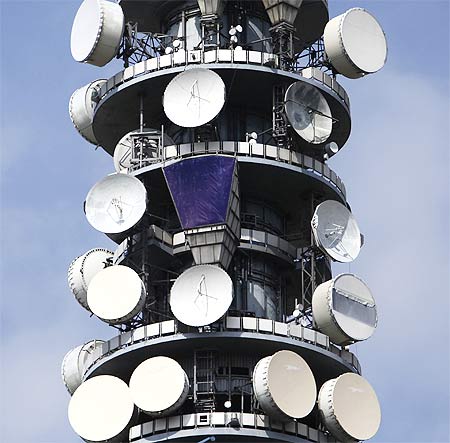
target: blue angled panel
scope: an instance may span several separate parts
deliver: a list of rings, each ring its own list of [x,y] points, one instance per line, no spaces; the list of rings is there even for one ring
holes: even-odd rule
[[[235,164],[234,157],[216,156],[207,156],[197,157],[180,161],[164,168],[164,174],[183,229],[190,229],[198,227],[225,223],[226,221]]]

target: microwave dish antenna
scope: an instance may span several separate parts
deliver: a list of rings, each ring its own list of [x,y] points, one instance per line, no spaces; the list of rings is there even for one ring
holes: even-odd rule
[[[202,68],[189,69],[179,74],[170,81],[165,90],[163,98],[163,105],[166,116],[175,124],[182,127],[197,127],[205,124],[209,122],[217,116],[221,110],[225,102],[225,84],[218,74],[208,69]]]
[[[332,342],[342,346],[370,338],[376,329],[377,323],[377,310],[375,301],[368,286],[356,275],[345,273],[321,284],[315,289],[312,299],[312,312],[314,321],[320,331],[329,336]]]
[[[309,366],[304,359],[294,352],[283,350],[260,360],[254,368],[253,377],[253,383],[254,391],[260,405],[266,414],[283,421],[304,417],[308,415],[315,405],[317,394],[317,389],[314,376]]]
[[[179,321],[189,326],[203,326],[208,325],[218,320],[226,313],[230,306],[233,299],[233,286],[232,281],[227,272],[217,266],[211,265],[198,265],[190,268],[183,272],[175,281],[170,292],[170,306],[173,313]]]
[[[145,128],[144,131],[140,131],[139,129],[132,131],[123,136],[116,146],[114,151],[113,160],[116,172],[124,172],[132,166],[131,160],[132,160],[133,135],[140,134],[145,138],[148,135],[160,135],[159,131],[152,129]],[[145,159],[151,157],[151,153],[147,151],[151,150],[156,153],[158,149],[158,142],[156,139],[148,140],[148,145],[143,153]],[[173,140],[164,133],[164,145],[170,145],[174,144]]]
[[[90,310],[87,301],[87,291],[92,278],[101,270],[108,266],[108,262],[113,258],[113,252],[102,248],[96,248],[90,250],[73,260],[69,267],[68,274],[68,280],[69,286],[76,299],[85,309]]]
[[[187,398],[189,391],[189,380],[186,373],[177,361],[171,358],[163,356],[158,356],[147,359],[136,367],[131,376],[129,385],[132,397],[134,402],[141,410],[150,415],[158,415],[158,416],[170,414],[181,406]]]
[[[85,203],[85,211],[88,222],[97,230],[104,233],[109,234],[121,233],[127,231],[138,223],[144,215],[146,208],[146,197],[147,195],[145,187],[140,180],[132,176],[118,173],[107,176],[95,184],[91,189],[87,195]]]
[[[101,348],[104,342],[103,340],[92,340],[69,351],[64,357],[61,368],[61,373],[64,384],[71,395],[74,393],[77,388],[81,385],[84,374],[87,357],[98,348]]]
[[[376,393],[368,381],[359,375],[352,373],[345,373],[338,377],[324,383],[319,392],[318,399],[318,407],[325,425],[331,434],[339,441],[351,442],[365,440],[372,438],[376,433],[380,425],[381,419],[381,414],[380,407]]]
[[[387,58],[387,44],[386,37],[382,28],[378,22],[369,12],[362,8],[353,8],[329,21],[325,27],[324,34],[324,42],[325,52],[328,59],[337,72],[351,79],[359,78],[365,75],[377,72],[384,66]]]
[[[329,137],[332,131],[333,120],[330,108],[324,96],[315,86],[302,82],[295,82],[289,86],[285,94],[285,112],[288,119],[294,130],[301,138],[310,143],[315,144],[324,143]]]
[[[76,90],[72,95],[69,102],[69,114],[72,122],[76,129],[84,139],[91,143],[97,145],[98,143],[92,128],[94,111],[96,104],[97,104],[98,92],[102,85],[106,83],[107,80],[103,79],[99,79],[88,84]]]
[[[335,261],[346,263],[356,259],[361,249],[361,234],[357,223],[354,217],[348,209],[340,203],[333,200],[326,200],[317,206],[311,221],[311,225],[315,240],[320,248]]]
[[[73,429],[82,439],[92,442],[122,442],[129,437],[124,434],[132,421],[135,410],[128,385],[117,377],[109,375],[100,375],[91,378],[81,384],[71,398],[68,410],[69,421]]]
[[[111,61],[117,55],[124,31],[125,23],[124,15],[120,5],[111,1],[101,0],[84,0],[78,10],[73,23],[71,35],[71,50],[73,58],[78,62],[87,63],[101,67]]]
[[[88,289],[87,299],[90,310],[99,318],[109,324],[118,324],[127,322],[137,315],[143,308],[145,304],[146,294],[144,285],[138,274],[129,267],[121,265],[113,265],[101,271],[93,278]]]

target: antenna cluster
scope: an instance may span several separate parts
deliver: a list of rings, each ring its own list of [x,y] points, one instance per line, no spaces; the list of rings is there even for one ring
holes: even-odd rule
[[[350,345],[371,338],[378,323],[377,303],[363,279],[349,272],[333,276],[331,263],[352,263],[361,252],[364,238],[348,204],[342,182],[326,161],[338,153],[350,136],[351,119],[348,96],[336,77],[360,78],[379,71],[386,62],[387,48],[384,32],[374,17],[365,9],[353,8],[329,20],[327,0],[199,0],[195,2],[84,0],[74,18],[70,46],[75,61],[101,67],[118,57],[126,66],[109,79],[97,79],[74,91],[69,102],[69,115],[79,135],[111,156],[111,173],[90,188],[83,205],[88,224],[117,243],[117,249],[94,248],[77,257],[69,266],[68,282],[76,301],[90,314],[119,332],[110,340],[92,340],[69,351],[62,362],[62,378],[70,395],[69,420],[75,432],[87,442],[195,441],[198,429],[213,442],[217,433],[229,441],[357,441],[373,438],[380,424],[381,414],[377,396],[362,372]]]

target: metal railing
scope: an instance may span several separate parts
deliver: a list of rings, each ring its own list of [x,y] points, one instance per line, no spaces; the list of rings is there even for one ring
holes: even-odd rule
[[[247,50],[216,49],[207,51],[197,50],[182,50],[170,54],[148,59],[130,66],[119,72],[109,79],[99,90],[99,98],[101,99],[113,90],[122,84],[130,80],[149,73],[179,66],[188,65],[220,63],[257,65],[280,69],[279,60],[278,56],[272,53]],[[317,68],[307,68],[297,73],[301,77],[314,80],[324,85],[336,94],[349,109],[350,105],[348,95],[342,86],[332,77]]]
[[[282,423],[272,419],[268,416],[259,414],[230,412],[213,412],[211,413],[204,413],[190,414],[166,417],[156,419],[131,428],[129,435],[130,441],[135,441],[156,434],[162,434],[165,432],[194,429],[199,429],[207,427],[216,428],[229,428],[232,422],[236,427],[238,424],[242,434],[245,434],[245,430],[258,429],[292,435],[306,439],[313,442],[328,443],[335,443],[335,439],[319,430],[293,420]]]
[[[355,369],[357,373],[361,373],[361,368],[358,360],[354,354],[331,343],[329,337],[317,331],[292,323],[284,323],[262,318],[246,317],[236,317],[228,316],[220,326],[221,332],[234,331],[281,336],[297,341],[308,343],[333,353],[349,364]],[[210,332],[201,332],[196,328],[190,328],[183,325],[174,320],[169,320],[162,322],[156,323],[140,327],[130,331],[122,333],[103,343],[101,347],[96,348],[89,356],[86,361],[84,368],[84,374],[95,364],[104,358],[120,350],[141,342],[147,341],[166,336],[189,332],[201,334],[210,334]]]
[[[320,176],[328,182],[340,192],[346,198],[346,191],[344,183],[337,174],[324,163],[302,153],[290,150],[289,149],[266,144],[232,141],[214,141],[208,142],[189,143],[166,146],[162,147],[161,158],[163,162],[180,158],[198,155],[211,154],[232,155],[236,156],[257,157],[277,161],[299,167],[304,170]]]
[[[257,247],[264,250],[264,252],[284,258],[291,262],[297,258],[297,248],[286,240],[276,235],[263,231],[253,229],[241,228],[240,247],[251,249]],[[186,242],[185,235],[183,231],[171,234],[152,224],[147,230],[146,240],[159,243],[161,248],[165,247],[174,254],[189,250],[189,246]],[[119,264],[129,256],[140,252],[149,245],[143,244],[140,238],[135,238],[131,237],[120,243],[114,253],[113,260],[113,264]]]

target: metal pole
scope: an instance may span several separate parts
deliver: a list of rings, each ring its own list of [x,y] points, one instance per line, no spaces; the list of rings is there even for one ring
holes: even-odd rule
[[[140,102],[139,117],[140,121],[140,125],[139,129],[141,133],[144,131],[144,98],[143,94],[140,94],[139,97]],[[141,139],[140,145],[139,164],[140,168],[142,168],[143,158],[143,140]]]

